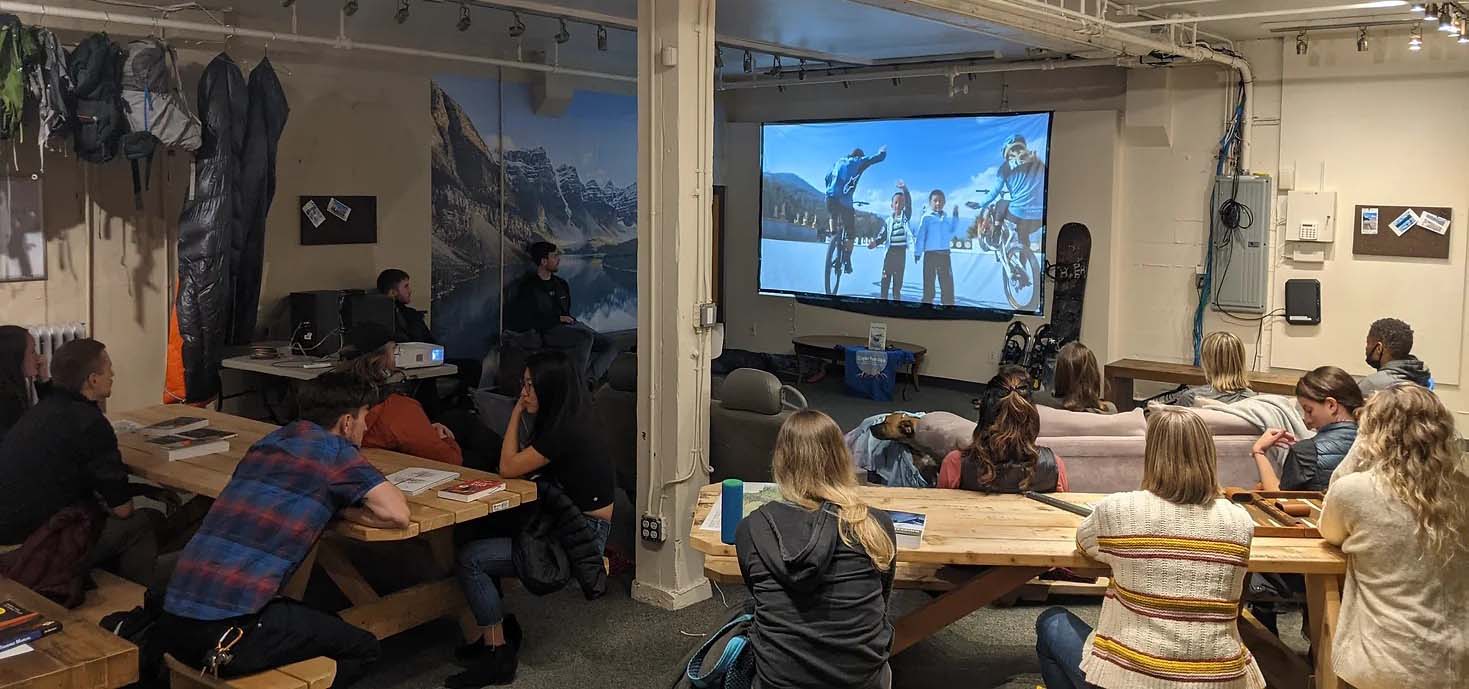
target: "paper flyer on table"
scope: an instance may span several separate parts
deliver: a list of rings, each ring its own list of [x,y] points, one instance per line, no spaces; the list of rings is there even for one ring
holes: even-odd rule
[[[0,652],[0,659],[3,659],[28,653],[35,649],[29,644],[21,644],[11,648]]]
[[[1391,228],[1397,236],[1401,237],[1414,226],[1419,223],[1419,216],[1413,209],[1407,209],[1389,224]]]
[[[775,483],[761,482],[746,482],[744,486],[744,498],[743,515],[747,516],[762,505],[780,500],[779,490]],[[722,523],[722,504],[723,498],[722,493],[716,500],[709,514],[699,527],[703,530],[710,531],[721,531]]]
[[[1378,234],[1379,224],[1379,208],[1363,208],[1361,212],[1360,231],[1361,235],[1374,235]]]
[[[1429,211],[1425,211],[1418,215],[1418,225],[1438,234],[1443,235],[1447,233],[1451,223],[1449,219],[1437,215]]]

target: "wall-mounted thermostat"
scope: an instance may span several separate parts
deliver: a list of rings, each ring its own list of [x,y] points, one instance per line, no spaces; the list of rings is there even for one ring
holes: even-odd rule
[[[1319,242],[1328,243],[1333,241],[1336,210],[1336,193],[1316,191],[1290,191],[1287,195],[1287,199],[1285,240],[1293,242]]]

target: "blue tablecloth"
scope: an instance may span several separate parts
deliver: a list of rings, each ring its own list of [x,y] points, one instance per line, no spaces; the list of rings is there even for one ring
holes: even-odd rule
[[[914,354],[906,350],[891,348],[885,351],[873,350],[863,347],[840,347],[844,350],[845,362],[845,386],[850,393],[877,401],[889,401],[893,399],[897,373],[900,367],[912,365],[915,359]]]

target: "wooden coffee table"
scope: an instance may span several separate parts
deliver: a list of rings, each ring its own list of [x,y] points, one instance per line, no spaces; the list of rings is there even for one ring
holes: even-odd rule
[[[792,343],[795,354],[814,357],[838,363],[844,362],[843,348],[852,347],[867,347],[867,339],[858,337],[828,335],[794,336]],[[889,339],[888,348],[909,351],[914,357],[908,372],[911,385],[915,392],[920,391],[918,377],[920,368],[927,351],[924,346]],[[903,391],[903,398],[907,400],[907,390]]]

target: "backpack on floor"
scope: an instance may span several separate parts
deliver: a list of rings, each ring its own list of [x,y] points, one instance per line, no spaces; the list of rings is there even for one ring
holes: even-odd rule
[[[135,207],[142,209],[141,191],[148,187],[147,178],[153,155],[159,146],[190,151],[196,151],[201,146],[201,123],[189,107],[183,93],[174,49],[155,37],[128,42],[121,78],[121,92],[130,131],[122,140],[123,155],[131,162]]]
[[[76,111],[75,149],[79,158],[87,162],[106,163],[115,157],[119,143],[127,127],[122,110],[121,88],[122,52],[106,34],[98,33],[90,36],[81,42],[70,56],[70,70],[76,91]]]
[[[753,620],[752,603],[731,617],[719,630],[708,636],[689,658],[675,686],[685,686],[694,689],[748,689],[753,685],[754,669],[754,650],[750,648],[748,636]],[[720,655],[709,664],[709,656],[716,648],[720,648]]]

